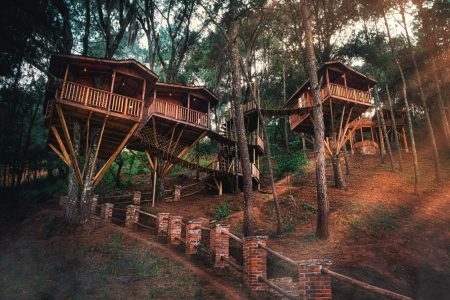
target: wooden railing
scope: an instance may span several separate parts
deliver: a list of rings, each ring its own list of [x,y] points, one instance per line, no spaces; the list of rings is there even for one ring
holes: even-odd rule
[[[264,143],[262,139],[256,132],[253,132],[248,135],[247,136],[248,143],[251,145],[258,146],[262,149],[264,150]]]
[[[371,100],[371,96],[369,92],[347,87],[341,85],[330,83],[329,85],[329,89],[331,96],[336,96],[349,99],[355,101],[370,104]]]
[[[207,128],[209,127],[209,118],[207,114],[175,104],[160,100],[156,99],[149,105],[148,111],[148,115],[154,114],[154,113],[193,124]]]
[[[60,94],[60,99],[73,102],[107,111],[133,117],[140,118],[142,114],[143,105],[143,101],[117,94],[68,81],[64,81]]]
[[[237,175],[242,175],[242,166],[239,160],[237,159],[232,159],[234,160],[226,161],[214,161],[210,163],[208,167],[213,169],[217,171],[229,173]],[[260,172],[255,163],[251,163],[251,175],[259,180],[260,176]]]

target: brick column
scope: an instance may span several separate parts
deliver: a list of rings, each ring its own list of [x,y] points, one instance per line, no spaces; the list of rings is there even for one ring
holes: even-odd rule
[[[301,299],[310,300],[318,299],[331,300],[332,298],[332,293],[331,282],[330,277],[326,274],[322,274],[321,271],[322,267],[327,267],[332,264],[330,260],[322,259],[311,259],[307,260],[299,261],[298,273],[299,279],[299,294]]]
[[[132,229],[136,228],[136,223],[138,222],[139,214],[138,209],[139,211],[139,206],[133,205],[128,205],[127,208],[126,212],[125,225],[126,228],[130,228]]]
[[[133,205],[140,206],[141,200],[141,192],[139,191],[134,191],[133,194]]]
[[[113,208],[114,205],[111,203],[103,203],[101,207],[101,217],[106,220],[111,221],[112,216]]]
[[[174,201],[180,201],[181,199],[181,186],[177,185],[175,185],[174,192]]]
[[[224,260],[222,258],[228,259],[229,255],[229,236],[221,231],[229,232],[230,225],[226,225],[216,224],[214,228],[211,229],[210,234],[210,250],[211,256],[213,262],[213,266],[217,268],[222,268],[229,264]]]
[[[252,291],[265,290],[267,285],[258,281],[258,277],[261,276],[267,279],[267,255],[266,251],[258,246],[258,242],[265,246],[268,238],[267,236],[251,236],[243,238],[243,265],[244,275],[243,277],[244,285]]]
[[[186,254],[190,255],[198,253],[197,252],[197,246],[199,245],[201,238],[201,220],[190,220],[186,225]]]
[[[166,236],[168,232],[168,227],[169,213],[158,213],[157,216],[156,224],[157,232],[157,236]]]
[[[98,195],[93,195],[91,205],[91,213],[93,214],[97,213],[96,212],[98,201]]]
[[[180,216],[170,216],[169,219],[167,233],[167,240],[169,244],[172,244],[176,245],[180,244],[180,240],[177,238],[181,238],[181,228],[182,226],[181,221],[182,217]]]

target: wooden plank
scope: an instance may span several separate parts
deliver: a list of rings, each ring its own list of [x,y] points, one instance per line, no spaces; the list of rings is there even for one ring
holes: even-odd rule
[[[54,133],[55,137],[63,155],[68,162],[70,162],[70,158],[59,134],[55,126],[53,124],[51,127],[52,132]]]
[[[61,104],[56,104],[56,109],[62,126],[64,135],[69,148],[70,153],[72,157],[72,164],[76,172],[77,177],[81,186],[83,186],[83,181],[80,170],[77,157],[76,157],[75,153],[68,129],[64,116],[62,109],[60,105]]]
[[[139,123],[136,123],[131,129],[120,145],[118,146],[116,150],[108,160],[103,166],[99,172],[95,175],[93,182],[93,186],[95,187],[100,181],[105,174],[108,169],[125,146],[128,142],[131,137],[132,137],[139,125]]]
[[[49,143],[48,144],[48,145],[63,162],[68,166],[70,166],[70,161],[67,161],[67,160],[59,150],[58,152],[58,150],[53,144]]]
[[[103,136],[108,116],[106,115],[103,121],[98,142],[97,147],[95,151],[94,157],[91,170],[89,172],[89,177],[92,178],[93,174],[96,164],[99,152],[99,150],[101,146],[103,138]]]

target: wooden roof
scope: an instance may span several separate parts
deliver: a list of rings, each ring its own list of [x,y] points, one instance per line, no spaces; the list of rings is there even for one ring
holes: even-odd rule
[[[204,86],[193,86],[187,85],[180,83],[162,83],[158,82],[155,86],[156,88],[160,88],[166,90],[172,90],[178,92],[182,92],[180,93],[186,92],[195,94],[201,98],[202,98],[211,102],[211,108],[219,103],[219,99],[217,95]]]
[[[158,76],[152,71],[144,65],[133,59],[119,60],[96,58],[89,57],[78,55],[53,54],[50,63],[49,72],[57,77],[62,78],[64,70],[61,65],[65,63],[75,63],[81,65],[85,64],[88,65],[92,65],[96,69],[110,69],[116,67],[122,66],[131,68],[139,74],[145,79],[152,82],[156,82],[158,80]]]
[[[366,90],[368,86],[373,87],[377,82],[373,79],[339,61],[331,61],[323,64],[321,68],[317,72],[319,78],[324,75],[327,69],[333,71],[340,73],[344,73],[346,75],[348,83],[353,85],[362,90]],[[310,84],[309,79],[302,84],[302,85],[288,100],[284,106],[288,107],[295,103],[299,96],[305,92],[310,88]],[[334,79],[330,73],[330,82],[332,83]]]

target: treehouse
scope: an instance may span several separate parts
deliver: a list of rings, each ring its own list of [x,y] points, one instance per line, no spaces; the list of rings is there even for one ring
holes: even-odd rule
[[[82,184],[85,175],[86,164],[81,168],[77,153],[84,153],[86,162],[89,150],[95,147],[94,166],[99,158],[107,161],[94,177],[94,186],[99,182],[106,171],[137,130],[143,116],[145,100],[154,88],[157,76],[146,67],[134,60],[110,60],[70,55],[52,55],[48,72],[55,77],[49,79],[46,95],[45,123],[49,129],[48,145],[68,165],[73,164],[79,180]],[[99,129],[97,141],[92,145],[93,128]],[[73,126],[80,127],[82,131],[79,137],[75,137]],[[74,139],[80,140],[74,144]]]
[[[320,95],[322,102],[322,108],[324,117],[325,135],[330,136],[339,128],[339,124],[344,122],[347,124],[357,118],[369,108],[371,107],[371,88],[377,83],[374,80],[340,62],[326,62],[318,71],[318,75],[320,86]],[[290,127],[292,131],[310,134],[314,133],[312,89],[308,80],[289,98],[285,105],[285,109],[299,109],[299,113],[290,115]]]

